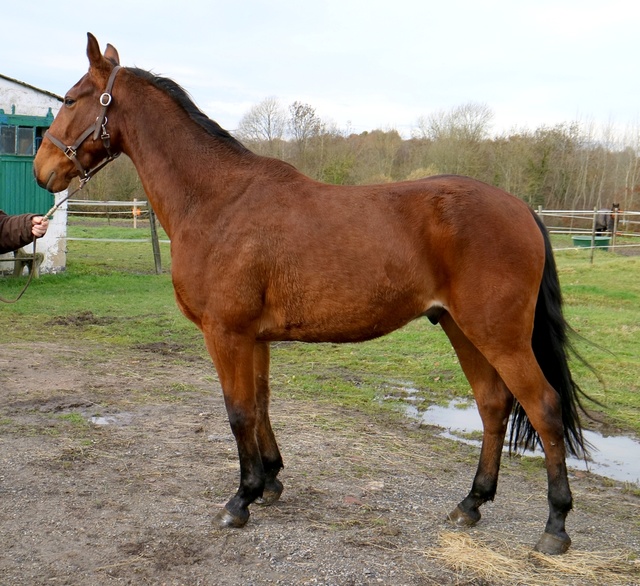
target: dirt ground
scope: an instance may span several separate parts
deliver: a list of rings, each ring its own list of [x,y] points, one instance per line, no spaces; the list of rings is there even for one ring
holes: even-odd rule
[[[280,400],[274,388],[272,418],[286,465],[280,476],[286,488],[280,501],[271,507],[252,506],[252,518],[243,530],[214,530],[210,518],[236,490],[238,481],[237,455],[212,366],[202,358],[184,356],[169,344],[122,350],[88,344],[74,345],[71,337],[62,344],[38,343],[3,344],[0,356],[0,584],[13,586],[145,584],[178,585],[438,585],[542,584],[546,579],[514,575],[502,582],[476,576],[473,567],[453,569],[438,557],[442,536],[453,530],[444,518],[468,490],[478,457],[476,448],[438,437],[434,429],[388,415],[371,416],[304,400]],[[585,473],[570,474],[576,507],[568,521],[574,552],[628,556],[618,584],[640,584],[637,557],[640,550],[640,498],[629,487]],[[514,550],[530,551],[546,521],[546,482],[543,468],[505,457],[497,501],[483,506],[483,518],[477,527],[465,532],[475,543],[509,556]],[[567,578],[565,584],[597,584],[595,577]]]

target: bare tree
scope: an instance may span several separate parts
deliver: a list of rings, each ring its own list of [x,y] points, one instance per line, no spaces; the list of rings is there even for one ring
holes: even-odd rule
[[[270,156],[282,156],[282,144],[287,122],[285,112],[276,97],[269,97],[253,107],[241,118],[237,134],[240,139],[250,144],[255,149]]]
[[[463,174],[479,177],[486,166],[484,159],[483,147],[489,136],[490,125],[494,113],[486,105],[470,102],[447,111],[439,111],[426,118],[422,116],[418,121],[418,127],[414,135],[428,143],[428,157],[424,164],[434,166],[445,173]]]
[[[493,111],[485,104],[470,102],[469,103],[458,106],[449,111],[439,111],[426,118],[421,116],[418,121],[417,134],[419,138],[435,140],[451,139],[468,142],[478,142],[488,137],[493,117]]]
[[[321,119],[317,115],[315,109],[310,105],[296,101],[289,106],[290,117],[288,122],[291,135],[296,146],[299,158],[304,161],[306,151],[312,138],[319,136],[324,131],[324,125]]]
[[[621,153],[622,191],[620,199],[621,199],[622,209],[626,210],[633,209],[640,209],[640,160],[637,155],[640,151],[640,130],[637,126],[629,130],[628,128],[623,144],[625,147]]]

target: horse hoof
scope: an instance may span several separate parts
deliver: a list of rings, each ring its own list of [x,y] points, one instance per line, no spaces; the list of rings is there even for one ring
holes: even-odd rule
[[[276,480],[274,483],[273,487],[265,488],[261,497],[258,497],[255,502],[263,506],[269,506],[273,504],[278,501],[283,491],[283,485],[280,481]]]
[[[269,490],[269,491],[265,490],[262,496],[257,498],[255,502],[260,505],[264,506],[268,506],[272,505],[279,500],[282,491]]]
[[[475,525],[481,518],[481,514],[477,511],[473,512],[476,514],[470,514],[464,511],[458,505],[452,512],[448,514],[448,520],[457,526],[464,527],[471,527]]]
[[[549,555],[560,555],[565,553],[569,548],[571,544],[571,540],[567,534],[566,537],[562,537],[545,532],[538,541],[534,549],[539,552]]]
[[[241,528],[246,524],[249,518],[249,514],[248,510],[246,516],[241,516],[235,515],[228,511],[225,507],[214,516],[213,524],[219,528],[223,529],[228,528]]]

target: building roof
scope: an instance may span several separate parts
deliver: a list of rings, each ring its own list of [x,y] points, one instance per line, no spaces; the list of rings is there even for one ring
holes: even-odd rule
[[[22,86],[28,89],[44,94],[57,100],[62,102],[64,98],[56,94],[36,87],[21,81],[2,74],[0,72],[0,78],[4,79]]]

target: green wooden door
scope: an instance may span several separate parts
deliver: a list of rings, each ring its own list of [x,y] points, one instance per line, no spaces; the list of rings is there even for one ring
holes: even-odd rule
[[[53,195],[38,186],[33,176],[33,157],[2,155],[0,159],[0,209],[9,214],[33,213],[44,214],[51,208],[54,202]]]

